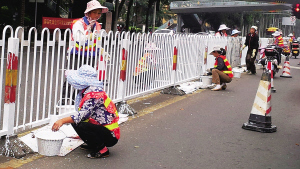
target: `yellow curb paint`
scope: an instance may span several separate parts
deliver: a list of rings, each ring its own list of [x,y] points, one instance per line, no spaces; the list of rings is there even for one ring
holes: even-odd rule
[[[13,159],[7,162],[3,163],[0,164],[0,168],[17,168],[22,166],[23,165],[38,159],[42,157],[45,157],[43,156],[38,154],[36,155],[31,156],[33,157],[29,157],[25,159]]]
[[[140,101],[152,98],[160,95],[160,92],[155,92],[151,94],[150,94],[140,97],[133,99],[127,101],[127,104],[132,104],[137,102]]]
[[[139,111],[137,116],[133,116],[129,117],[128,121],[129,121],[138,117],[141,117],[157,110],[165,107],[172,104],[182,100],[188,97],[192,96],[205,90],[206,89],[201,89],[197,91],[192,94],[188,94],[183,96],[177,96],[175,97],[160,103],[154,105],[146,108],[140,111]]]

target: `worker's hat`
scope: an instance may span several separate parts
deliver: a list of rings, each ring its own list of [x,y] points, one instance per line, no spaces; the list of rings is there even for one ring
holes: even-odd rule
[[[256,32],[258,28],[257,26],[251,26],[251,30],[252,28],[255,29]]]
[[[106,13],[108,12],[108,8],[104,6],[101,5],[98,0],[92,0],[87,3],[87,7],[84,13],[86,14],[91,11],[97,9],[102,9],[101,13]]]
[[[231,35],[238,34],[242,32],[240,31],[239,31],[236,29],[233,30]]]
[[[276,36],[280,36],[280,32],[279,31],[275,31],[275,33],[271,34],[276,37]]]
[[[225,24],[221,24],[218,30],[218,31],[225,30],[229,30],[231,28],[228,28]]]
[[[293,37],[293,34],[291,33],[287,36],[292,37]]]
[[[221,47],[217,46],[212,49],[214,50],[210,52],[210,54],[211,56],[213,52],[219,51],[220,52],[221,51]]]

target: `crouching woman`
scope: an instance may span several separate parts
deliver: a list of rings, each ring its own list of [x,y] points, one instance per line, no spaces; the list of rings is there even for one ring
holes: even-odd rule
[[[52,131],[57,131],[62,125],[67,123],[71,123],[73,127],[79,136],[86,144],[81,146],[82,149],[88,149],[92,152],[86,156],[89,158],[103,158],[109,156],[109,151],[107,147],[111,147],[115,145],[118,141],[120,137],[120,130],[118,124],[119,117],[116,108],[114,104],[111,100],[103,90],[103,83],[97,80],[97,74],[96,70],[92,66],[84,65],[77,70],[66,70],[66,77],[68,81],[74,88],[78,90],[78,94],[75,101],[75,107],[77,110],[77,114],[72,116],[61,119],[55,122],[52,127]]]
[[[213,51],[209,54],[212,55],[216,58],[216,60],[214,66],[215,67],[211,69],[212,71],[212,83],[213,83],[215,87],[212,90],[214,91],[225,90],[227,87],[226,83],[230,83],[232,80],[233,76],[232,72],[232,68],[230,64],[226,58],[226,56],[222,55],[224,49],[219,47],[214,47]]]

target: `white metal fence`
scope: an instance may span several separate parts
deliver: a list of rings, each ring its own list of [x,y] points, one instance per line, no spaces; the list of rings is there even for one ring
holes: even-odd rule
[[[99,74],[99,80],[103,81],[104,85],[104,89],[115,103],[133,98],[181,83],[199,78],[203,71],[213,66],[214,62],[214,57],[208,55],[214,46],[219,46],[227,49],[227,57],[234,66],[241,64],[240,55],[241,38],[228,38],[204,36],[189,34],[176,34],[172,36],[167,35],[149,34],[130,34],[125,32],[112,34],[112,32],[106,33],[105,31],[95,32],[96,36],[86,42],[86,37],[91,37],[88,35],[77,33],[76,39],[71,38],[71,30],[68,29],[63,32],[59,29],[55,29],[52,33],[46,28],[38,35],[36,28],[31,28],[27,35],[22,27],[18,27],[15,31],[10,26],[6,26],[3,31],[0,42],[1,56],[0,74],[2,82],[0,93],[0,136],[12,134],[19,131],[49,123],[52,116],[62,116],[67,115],[66,111],[73,112],[74,108],[72,100],[76,93],[70,86],[66,85],[64,88],[65,78],[64,74],[66,69],[76,69],[85,64],[90,64],[98,70]],[[70,52],[77,47],[88,50],[85,55],[80,52]],[[13,67],[13,61],[9,53],[15,54],[17,61],[17,66]],[[13,89],[14,85],[16,93],[12,92],[8,93],[9,89]],[[6,97],[12,100],[2,100]],[[6,80],[10,78],[10,83]]]

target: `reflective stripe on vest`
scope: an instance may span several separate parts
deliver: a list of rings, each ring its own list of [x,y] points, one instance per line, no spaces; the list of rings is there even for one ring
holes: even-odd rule
[[[80,110],[84,103],[86,101],[93,98],[96,99],[98,99],[103,98],[104,102],[104,105],[107,110],[107,112],[112,113],[110,114],[115,114],[115,117],[111,124],[104,125],[107,129],[113,132],[118,140],[120,137],[120,131],[118,123],[119,119],[119,116],[116,108],[115,105],[107,95],[104,91],[100,91],[102,92],[90,92],[86,94],[85,95],[82,99],[79,105],[79,110]],[[83,122],[89,122],[89,120],[88,119]]]
[[[284,44],[283,43],[283,39],[280,35],[278,38],[278,46],[283,46]]]
[[[227,70],[221,70],[222,72],[226,74],[231,78],[233,77],[232,70],[232,68],[229,62],[225,56],[221,55],[218,57],[221,57],[223,59],[224,63],[227,68]],[[218,64],[218,60],[216,59],[214,67],[216,68]]]

